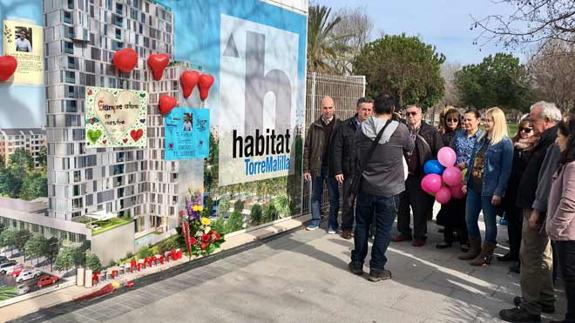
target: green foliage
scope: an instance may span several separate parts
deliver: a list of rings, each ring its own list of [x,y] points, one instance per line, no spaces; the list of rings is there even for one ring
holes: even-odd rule
[[[307,61],[307,66],[308,72],[312,72],[335,73],[334,63],[338,58],[346,53],[348,49],[344,42],[350,35],[337,35],[334,31],[334,27],[341,22],[342,17],[330,17],[331,9],[325,6],[315,5],[309,7],[308,16]]]
[[[234,211],[242,212],[245,204],[245,202],[241,200],[237,200],[234,204]]]
[[[125,259],[129,259],[133,257],[134,256],[132,252],[127,252],[126,257],[125,255]]]
[[[17,296],[16,287],[10,286],[0,286],[0,301],[1,301]]]
[[[227,233],[226,228],[226,222],[223,216],[218,216],[216,220],[212,222],[211,226],[213,230],[214,230],[220,233]]]
[[[62,247],[59,252],[55,260],[53,267],[55,270],[62,271],[62,270],[66,271],[74,267],[75,265],[75,260],[76,252],[73,247]]]
[[[102,265],[100,260],[98,256],[92,253],[86,252],[86,257],[85,261],[86,267],[90,269],[94,272],[103,270],[102,269]]]
[[[201,216],[210,218],[209,217],[211,216],[211,210],[212,212],[214,202],[212,198],[210,197],[206,197],[204,200],[204,205],[203,209],[201,213]]]
[[[291,215],[290,202],[288,196],[284,194],[282,194],[273,199],[272,202],[273,205],[277,211],[278,215],[278,217],[286,217],[290,215]]]
[[[34,161],[32,157],[26,150],[19,148],[10,156],[10,162],[9,166],[0,168],[0,195],[4,195],[13,198],[20,198],[30,200],[40,197],[47,197],[47,177],[45,172],[45,168],[41,171],[36,171],[33,169],[34,165]]]
[[[444,55],[436,52],[436,47],[424,43],[417,37],[410,37],[402,35],[387,35],[370,43],[366,44],[354,61],[354,73],[360,75],[366,75],[368,86],[368,94],[375,96],[381,93],[390,93],[396,97],[399,107],[409,104],[418,104],[425,107],[435,105],[444,95],[444,80],[440,74],[440,68],[445,59]]]
[[[252,224],[257,225],[263,223],[263,214],[262,206],[259,204],[254,204],[252,207],[250,214],[250,219]]]
[[[14,240],[14,245],[19,251],[24,252],[25,252],[24,247],[27,241],[32,237],[32,233],[26,230],[20,230],[16,232]]]
[[[222,232],[229,233],[241,230],[244,228],[244,221],[243,216],[240,212],[234,211],[230,216],[225,223],[225,230]]]
[[[38,156],[38,160],[41,167],[46,167],[47,165],[47,148],[46,146],[42,146],[39,152]]]
[[[24,246],[25,254],[29,257],[40,258],[38,257],[47,256],[49,249],[49,244],[48,246],[49,241],[44,236],[40,234],[36,234],[27,241]]]
[[[47,246],[46,255],[45,255],[51,264],[54,262],[58,254],[59,246],[59,242],[57,238],[56,237],[52,237],[47,240]]]
[[[6,168],[0,169],[0,194],[8,196],[12,198],[18,198],[24,179],[26,176],[26,170],[22,167],[10,167]]]
[[[173,236],[162,241],[158,244],[159,251],[163,254],[165,252],[173,249],[182,247],[179,243],[178,239],[179,235],[177,236]]]
[[[218,186],[219,166],[219,142],[215,137],[210,131],[209,142],[209,155],[204,164],[204,186],[206,191],[210,192],[215,193]]]
[[[27,200],[31,200],[35,199],[39,197],[43,197],[47,196],[47,178],[45,174],[37,172],[26,175],[24,179],[20,192],[20,198]]]
[[[219,216],[225,216],[227,213],[230,207],[230,201],[228,197],[223,197],[221,198],[220,198],[217,212]]]
[[[21,167],[25,168],[29,170],[33,168],[34,166],[34,161],[32,156],[23,148],[16,148],[10,158],[10,167]]]
[[[455,75],[455,83],[458,89],[462,103],[480,109],[496,106],[506,109],[518,109],[526,112],[533,98],[533,91],[530,85],[530,81],[527,69],[519,61],[519,59],[509,54],[498,53],[494,56],[491,55],[487,57],[479,64],[466,65],[459,71]]]
[[[263,211],[262,223],[266,223],[274,221],[278,219],[278,213],[273,203],[272,203],[265,205]]]
[[[0,234],[0,247],[14,247],[15,245],[16,237],[16,233],[17,231],[10,229],[9,229],[2,231]]]
[[[143,259],[151,256],[154,255],[151,248],[147,246],[144,246],[138,251],[137,255],[139,259]]]

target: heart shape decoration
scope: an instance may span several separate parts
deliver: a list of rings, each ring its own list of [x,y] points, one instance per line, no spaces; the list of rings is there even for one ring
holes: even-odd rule
[[[5,56],[0,56],[0,81],[7,81],[13,75],[16,70],[18,63],[16,58],[12,56],[7,55]]]
[[[168,114],[173,108],[177,106],[177,101],[174,97],[167,95],[161,95],[159,99],[159,109],[161,114],[164,115]]]
[[[169,65],[170,59],[170,55],[168,54],[163,53],[161,54],[151,54],[149,57],[147,61],[148,65],[152,71],[153,78],[157,81],[161,79],[164,71],[167,66]]]
[[[208,94],[211,87],[214,82],[214,77],[208,74],[201,74],[199,78],[199,82],[198,84],[200,92],[200,98],[203,102],[204,101],[208,98]]]
[[[106,129],[106,135],[111,143],[118,142],[126,136],[126,128],[137,123],[140,118],[139,114],[133,109],[114,109],[116,110],[105,109],[105,107],[126,107],[127,105],[134,106],[140,106],[140,99],[136,93],[122,90],[116,98],[110,91],[99,91],[94,98],[96,107],[103,107],[94,109],[95,111],[96,117]]]
[[[124,137],[123,142],[125,145],[128,141],[128,139],[126,138],[125,139]]]
[[[130,135],[135,142],[139,140],[143,135],[143,129],[139,129],[137,130],[131,130]]]
[[[184,98],[188,98],[191,94],[194,88],[198,83],[199,82],[200,74],[196,71],[185,71],[181,74],[180,79],[180,83],[183,93]]]
[[[141,123],[145,123],[146,119],[143,118],[139,120]]]
[[[99,130],[88,130],[87,135],[88,140],[93,144],[95,144],[102,134],[101,130],[97,129]]]
[[[173,143],[169,143],[169,149],[173,149]]]
[[[134,49],[130,48],[125,48],[115,52],[112,60],[117,69],[125,73],[130,73],[134,69],[138,62],[138,54]]]

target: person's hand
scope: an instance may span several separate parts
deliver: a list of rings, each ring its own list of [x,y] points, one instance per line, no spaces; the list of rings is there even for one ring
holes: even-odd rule
[[[496,195],[493,195],[491,202],[491,203],[493,206],[497,206],[501,204],[501,200],[502,200],[500,196]]]
[[[530,230],[537,231],[540,229],[539,218],[539,212],[535,210],[533,210],[529,217],[528,222],[528,227]]]
[[[306,172],[302,175],[304,175],[304,179],[306,182],[310,182],[311,180],[311,174],[308,172]]]
[[[335,178],[338,183],[343,184],[344,179],[344,175],[342,174],[337,174],[339,175],[335,175]]]
[[[464,194],[467,194],[468,189],[467,186],[468,185],[463,185],[461,189]]]

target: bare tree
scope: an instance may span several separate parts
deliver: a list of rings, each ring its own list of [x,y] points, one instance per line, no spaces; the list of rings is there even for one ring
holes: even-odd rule
[[[343,54],[334,61],[334,65],[339,72],[343,74],[351,74],[352,70],[352,61],[359,53],[365,44],[370,41],[373,28],[373,23],[367,14],[365,7],[350,8],[346,7],[338,10],[336,16],[341,18],[340,22],[334,26],[333,32],[337,39],[341,39],[340,48]]]
[[[485,40],[487,41],[494,40],[498,41],[507,47],[518,47],[548,39],[559,40],[575,43],[575,1],[569,0],[495,0],[494,3],[502,5],[510,5],[515,7],[515,11],[509,15],[491,15],[478,20],[474,18],[475,22],[471,29],[478,28],[482,30],[480,36],[476,39],[476,43]]]
[[[575,44],[554,40],[550,40],[542,44],[537,51],[530,59],[528,63],[529,71],[538,93],[543,99],[554,102],[559,106],[562,111],[571,111],[575,106]]]
[[[461,64],[453,62],[445,62],[441,67],[441,75],[445,81],[445,90],[443,98],[440,102],[441,105],[448,106],[459,106],[460,103],[458,90],[455,84],[455,73],[461,69]]]

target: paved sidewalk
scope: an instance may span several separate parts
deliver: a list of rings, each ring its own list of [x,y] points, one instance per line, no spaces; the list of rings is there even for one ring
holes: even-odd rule
[[[459,253],[457,247],[446,250],[437,250],[434,246],[440,239],[436,226],[429,222],[430,240],[424,248],[414,248],[408,243],[392,244],[388,252],[388,267],[393,273],[393,280],[373,283],[346,271],[353,242],[318,230],[311,232],[300,230],[283,235],[259,246],[147,285],[113,296],[83,304],[69,304],[44,310],[22,318],[22,322],[50,321],[55,322],[92,322],[99,321],[122,322],[403,322],[498,322],[497,313],[501,308],[511,307],[512,297],[519,294],[518,275],[507,272],[508,263],[500,263],[495,259],[490,267],[476,268],[456,258]],[[499,241],[506,242],[505,227],[501,227]],[[557,313],[563,313],[564,305],[560,302]],[[498,253],[504,253],[505,249],[499,248]]]

